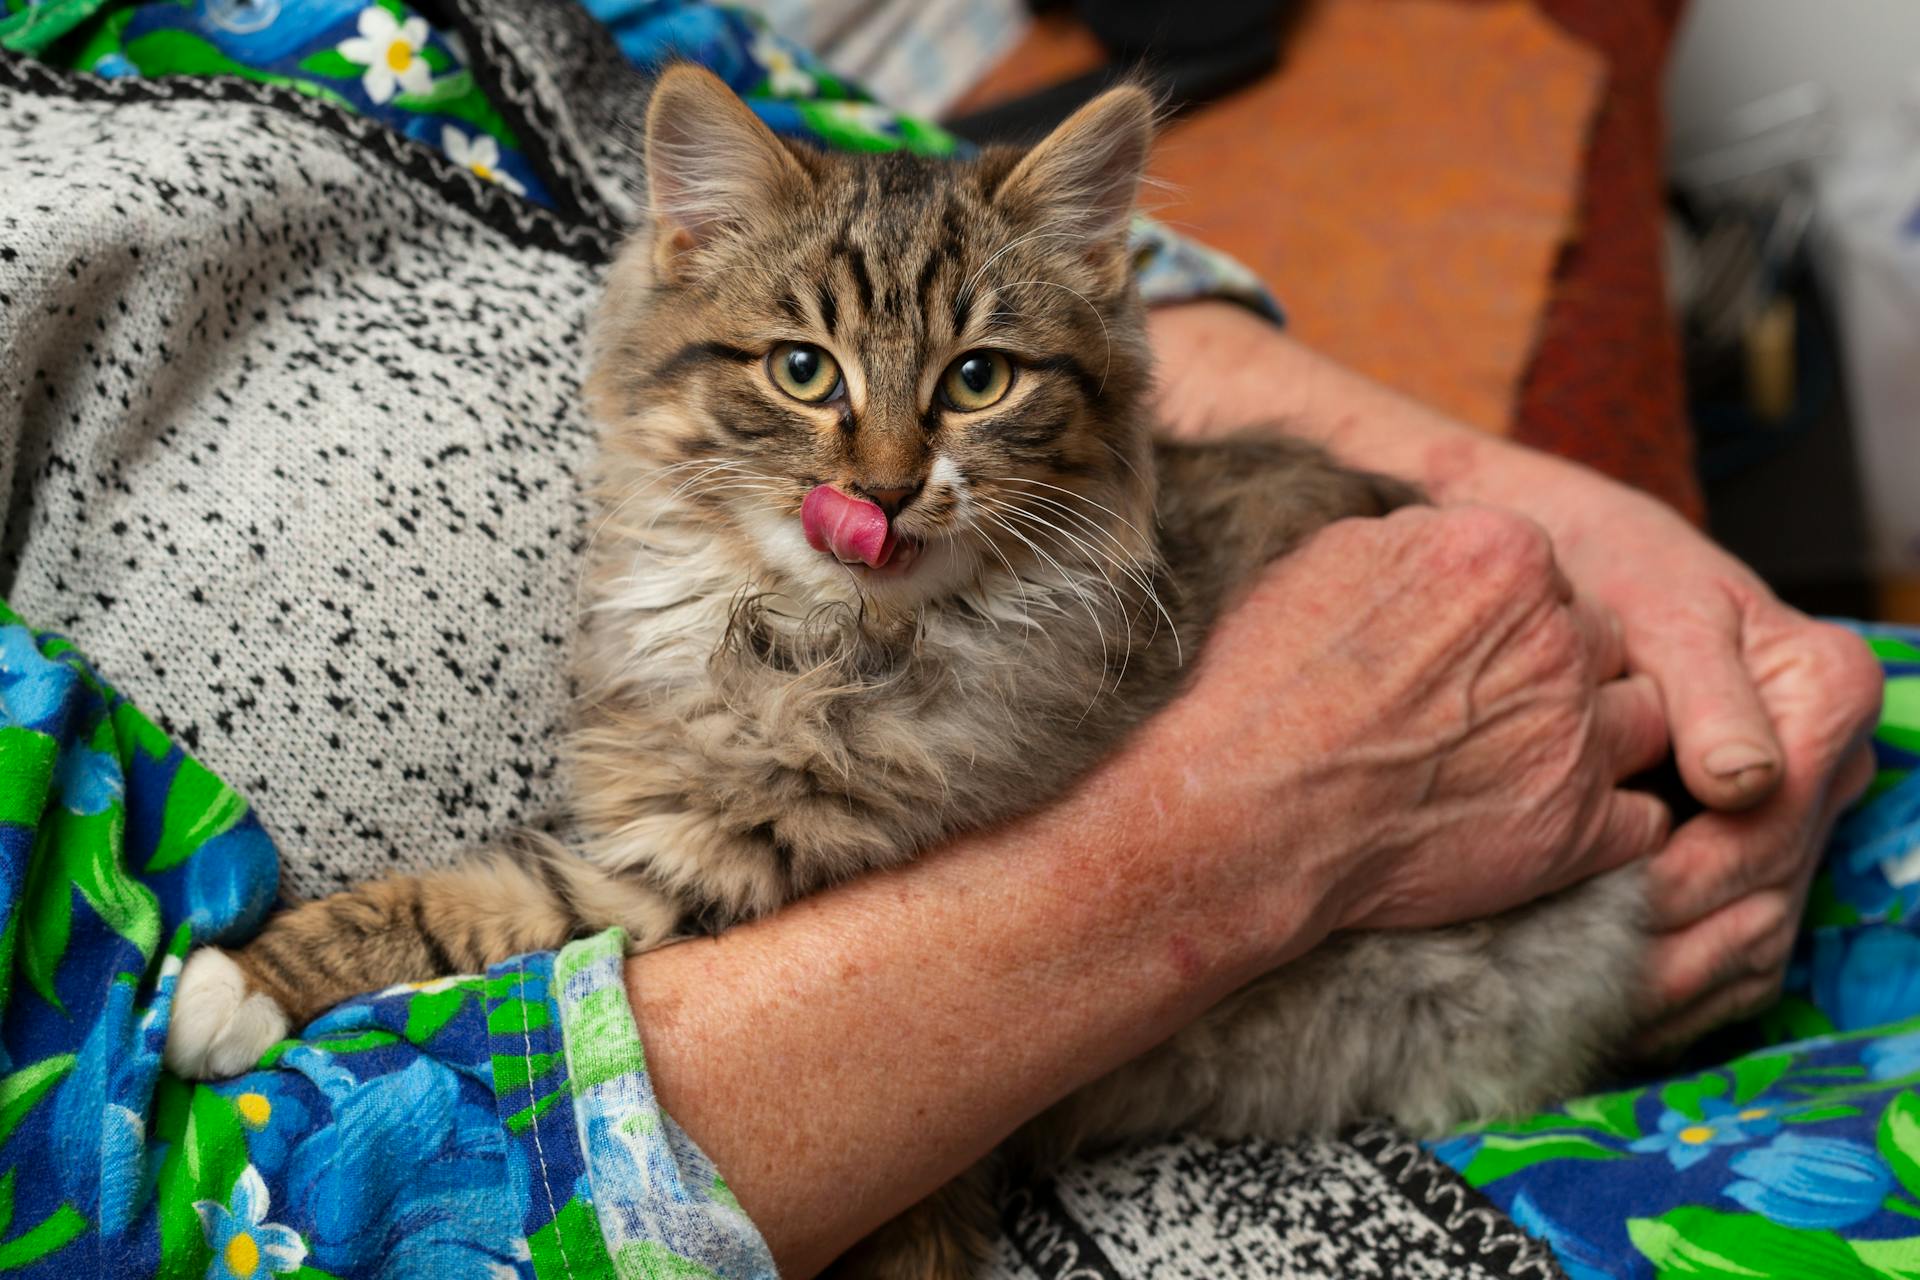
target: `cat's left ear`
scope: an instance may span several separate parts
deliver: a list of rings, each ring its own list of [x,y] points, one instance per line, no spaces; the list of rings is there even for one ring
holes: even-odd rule
[[[694,253],[783,203],[803,197],[810,181],[804,169],[773,133],[716,75],[691,64],[666,69],[655,86],[646,118],[644,152],[648,201],[653,221],[655,266],[664,278],[675,278],[693,267]]]
[[[1152,97],[1137,85],[1123,85],[1107,91],[1082,107],[1028,152],[1001,183],[995,197],[1005,207],[1019,210],[1026,219],[1084,241],[1098,266],[1114,265],[1124,274],[1126,238],[1153,139],[1155,110]]]

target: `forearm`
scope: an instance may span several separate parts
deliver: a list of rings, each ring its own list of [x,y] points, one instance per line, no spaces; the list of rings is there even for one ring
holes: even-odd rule
[[[1204,886],[1182,883],[1180,860],[1140,853],[1157,833],[1123,829],[1112,788],[1142,785],[1123,761],[1107,767],[1056,809],[1006,830],[970,837],[899,872],[865,878],[713,940],[676,945],[629,961],[628,983],[661,1102],[716,1162],[788,1275],[810,1275],[862,1236],[966,1168],[1030,1116],[1174,1032],[1269,961],[1236,942]],[[1295,920],[1269,923],[1297,955],[1324,935],[1312,877],[1302,874]]]
[[[1533,514],[1543,485],[1555,488],[1571,477],[1595,478],[1586,468],[1482,433],[1342,366],[1238,306],[1207,302],[1154,309],[1149,324],[1161,389],[1159,405],[1171,431],[1186,438],[1207,438],[1265,424],[1322,444],[1348,463],[1398,475],[1420,483],[1436,501],[1468,501],[1507,506]]]

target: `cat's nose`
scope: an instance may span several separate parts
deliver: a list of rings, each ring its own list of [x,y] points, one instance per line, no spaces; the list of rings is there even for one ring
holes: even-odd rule
[[[894,518],[921,492],[923,485],[920,481],[909,486],[885,488],[862,487],[862,491],[867,497],[880,506],[890,519]]]

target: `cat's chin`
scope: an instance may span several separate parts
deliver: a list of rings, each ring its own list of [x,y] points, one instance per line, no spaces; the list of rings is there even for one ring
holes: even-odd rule
[[[912,574],[920,561],[925,550],[925,544],[920,539],[909,536],[890,537],[887,556],[876,564],[871,565],[858,561],[839,561],[861,578],[888,579],[893,578],[903,579]]]

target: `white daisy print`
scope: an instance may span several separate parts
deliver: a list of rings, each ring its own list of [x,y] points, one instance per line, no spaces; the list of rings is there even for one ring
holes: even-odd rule
[[[813,77],[800,68],[794,54],[770,31],[762,31],[756,37],[751,50],[751,57],[767,71],[770,93],[782,97],[799,97],[809,95],[814,91],[815,82]]]
[[[890,130],[896,122],[896,114],[888,108],[872,103],[852,101],[831,101],[819,104],[821,109],[830,113],[846,126],[865,131],[880,137],[892,137]]]
[[[483,133],[469,137],[453,126],[443,126],[442,147],[453,162],[468,169],[483,179],[499,184],[517,195],[526,195],[524,185],[500,167],[500,153],[495,139]]]
[[[451,990],[472,979],[472,975],[450,975],[430,980],[405,982],[391,986],[376,993],[378,999],[403,995],[436,994]]]
[[[396,88],[410,94],[422,94],[431,87],[432,68],[419,55],[430,30],[424,18],[415,15],[400,23],[388,9],[376,4],[362,10],[356,23],[359,34],[338,44],[337,52],[350,61],[365,67],[361,83],[369,99],[378,106],[395,97]]]

